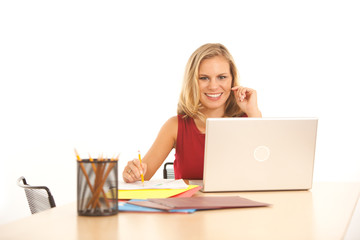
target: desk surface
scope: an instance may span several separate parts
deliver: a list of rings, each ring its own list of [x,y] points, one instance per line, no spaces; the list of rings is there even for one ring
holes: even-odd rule
[[[140,239],[144,240],[155,239],[264,239],[343,239],[359,196],[360,183],[315,183],[311,191],[285,191],[263,192],[213,193],[206,193],[206,196],[211,195],[237,195],[254,200],[272,204],[272,207],[199,211],[192,214],[135,213],[120,213],[114,216],[100,217],[78,217],[75,203],[57,207],[8,224],[0,225],[0,239],[70,239]]]

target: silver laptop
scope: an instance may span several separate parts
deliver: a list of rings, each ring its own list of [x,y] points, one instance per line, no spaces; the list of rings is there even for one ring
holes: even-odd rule
[[[203,186],[202,191],[207,192],[234,191],[253,191],[276,190],[306,190],[312,188],[312,182],[318,119],[312,118],[208,118],[206,124],[206,131]]]

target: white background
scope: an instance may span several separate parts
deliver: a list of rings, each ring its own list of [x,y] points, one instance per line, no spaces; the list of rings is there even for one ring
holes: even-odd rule
[[[239,69],[241,84],[257,89],[259,105],[265,117],[319,117],[319,122],[314,177],[314,181],[360,181],[359,135],[359,109],[360,97],[358,89],[360,77],[360,9],[358,1],[191,1],[73,1],[21,1],[5,0],[0,2],[0,188],[0,224],[8,222],[30,215],[23,190],[16,186],[16,179],[23,175],[33,185],[47,185],[51,190],[58,206],[76,200],[76,163],[73,149],[77,148],[82,158],[86,158],[90,152],[95,157],[101,153],[110,157],[121,152],[119,174],[127,161],[135,157],[138,149],[145,153],[151,145],[163,123],[170,117],[176,115],[177,102],[186,62],[194,50],[206,42],[222,42],[231,52]],[[173,151],[167,161],[173,161]],[[161,178],[161,171],[155,175]]]

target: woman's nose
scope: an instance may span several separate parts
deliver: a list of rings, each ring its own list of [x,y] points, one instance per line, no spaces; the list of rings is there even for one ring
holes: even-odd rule
[[[216,89],[218,87],[218,83],[217,83],[216,79],[211,79],[209,83],[209,89]]]

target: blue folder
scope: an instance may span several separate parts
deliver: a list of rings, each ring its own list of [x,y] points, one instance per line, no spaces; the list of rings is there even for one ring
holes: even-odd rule
[[[125,202],[119,202],[118,204],[118,208],[119,212],[148,212],[169,213],[192,213],[196,211],[196,209],[181,209],[171,210],[169,211],[151,208],[150,208],[129,204]],[[146,200],[142,200],[133,199],[129,201],[144,201]]]

